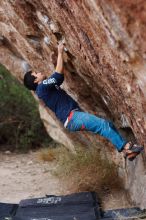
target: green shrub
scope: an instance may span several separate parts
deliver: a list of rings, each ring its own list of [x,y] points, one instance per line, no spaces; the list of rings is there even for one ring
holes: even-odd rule
[[[5,148],[13,150],[18,149],[27,150],[30,148],[34,148],[42,146],[47,144],[53,140],[47,135],[47,134],[40,118],[37,104],[35,100],[29,91],[16,79],[0,64],[0,146],[2,150],[3,146]]]

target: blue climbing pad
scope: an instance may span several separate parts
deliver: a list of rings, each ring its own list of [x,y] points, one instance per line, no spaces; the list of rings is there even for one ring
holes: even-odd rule
[[[10,217],[14,215],[18,207],[18,204],[14,204],[4,203],[0,203],[0,220],[3,220]]]
[[[17,212],[13,220],[30,220],[34,219],[37,220],[45,218],[43,219],[62,220],[97,220],[100,216],[98,201],[97,201],[95,193],[87,192],[83,192],[81,193],[77,193],[65,196],[55,196],[50,195],[45,197],[33,199],[23,200],[19,203],[19,208],[18,206]]]
[[[132,207],[134,208],[125,208],[121,209],[109,210],[103,212],[104,219],[102,219],[102,220],[106,219],[104,220],[109,220],[111,219],[113,220],[120,219],[124,220],[133,219],[131,220],[136,219],[146,219],[146,210],[141,210],[141,209],[137,207]]]
[[[27,217],[26,216],[24,217],[14,217],[13,220],[95,220],[99,219],[95,216],[94,212],[88,213],[90,212],[85,212],[84,214],[80,214],[66,215],[68,214],[57,216],[52,216],[52,215],[48,217],[48,215],[43,215],[43,218],[41,215],[37,215],[37,217],[29,217],[31,216]]]
[[[70,195],[62,196],[48,195],[45,197],[30,199],[23,200],[18,204],[14,204],[0,203],[0,220],[115,220],[124,219],[122,220],[146,219],[146,210],[142,210],[138,208],[119,209],[102,211],[100,208],[96,193],[92,192],[83,192],[79,193],[75,193]]]

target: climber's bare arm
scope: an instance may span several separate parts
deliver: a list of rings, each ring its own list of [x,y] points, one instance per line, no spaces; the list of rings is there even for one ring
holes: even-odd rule
[[[44,80],[43,81],[43,86],[49,88],[51,88],[55,86],[56,85],[60,86],[63,82],[64,81],[63,66],[63,55],[64,47],[63,43],[60,43],[58,46],[58,55],[56,68],[52,75]]]
[[[57,65],[55,71],[61,74],[63,74],[63,57],[64,47],[63,43],[60,43],[58,46],[58,52]]]

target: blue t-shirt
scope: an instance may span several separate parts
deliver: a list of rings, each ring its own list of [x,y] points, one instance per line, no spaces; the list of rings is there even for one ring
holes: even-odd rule
[[[54,72],[50,77],[44,80],[37,86],[36,91],[37,96],[46,104],[46,106],[52,110],[60,121],[64,124],[70,112],[74,109],[80,109],[77,103],[63,90],[59,87],[63,82],[64,80],[64,75],[56,72]]]

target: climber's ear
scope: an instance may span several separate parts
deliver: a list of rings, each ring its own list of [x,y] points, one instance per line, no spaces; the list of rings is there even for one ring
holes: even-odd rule
[[[38,79],[36,78],[34,81],[34,83],[38,83]]]
[[[37,74],[36,72],[32,72],[31,75],[35,77],[34,83],[38,83]]]

